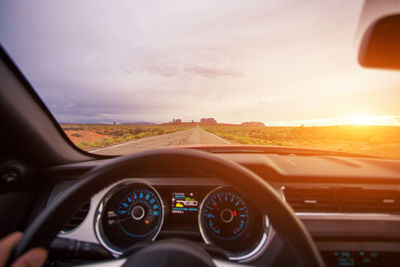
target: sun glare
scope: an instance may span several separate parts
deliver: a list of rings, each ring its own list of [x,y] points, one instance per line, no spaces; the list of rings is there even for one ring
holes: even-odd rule
[[[369,116],[354,116],[353,118],[352,116],[349,122],[351,123],[349,124],[362,125],[374,125],[379,123],[379,119],[378,121],[376,118]]]
[[[400,126],[400,116],[394,116],[396,115],[388,116],[376,116],[356,115],[351,116],[335,118],[317,119],[310,120],[292,121],[278,121],[267,123],[272,126],[298,126],[302,125],[307,126],[323,126],[346,125],[358,125],[381,126]]]

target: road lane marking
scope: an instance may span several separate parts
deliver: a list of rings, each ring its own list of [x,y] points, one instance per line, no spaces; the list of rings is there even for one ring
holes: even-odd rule
[[[218,139],[226,144],[231,144],[231,143],[224,139],[214,134],[204,130],[200,128],[200,130],[204,132],[209,134]]]

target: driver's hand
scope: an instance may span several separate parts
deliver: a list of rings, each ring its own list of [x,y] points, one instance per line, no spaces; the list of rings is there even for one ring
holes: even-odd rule
[[[42,248],[34,248],[25,253],[25,254],[16,260],[12,265],[12,267],[32,267],[41,266],[44,264],[47,257],[47,251]],[[20,232],[15,232],[0,240],[0,267],[5,266],[10,255],[13,249],[22,237],[23,234]]]

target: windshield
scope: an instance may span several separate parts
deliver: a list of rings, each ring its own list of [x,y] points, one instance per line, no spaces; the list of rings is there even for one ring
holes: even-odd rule
[[[325,1],[178,1],[77,1],[2,1],[0,5],[0,39],[3,46],[33,86],[73,143],[80,148],[94,153],[111,155],[124,154],[148,148],[171,146],[255,145],[270,146],[285,146],[340,151],[400,159],[400,90],[400,74],[394,71],[364,69],[359,66],[357,57],[360,35],[360,16],[363,6],[361,0]]]

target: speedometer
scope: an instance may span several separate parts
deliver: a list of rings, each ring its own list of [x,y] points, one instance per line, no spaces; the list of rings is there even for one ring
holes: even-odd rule
[[[139,241],[153,241],[158,234],[162,225],[164,213],[162,201],[160,196],[156,190],[149,184],[137,181],[123,183],[113,188],[105,197],[99,206],[96,224],[96,229],[100,242],[111,251],[117,253],[121,253],[125,250]]]
[[[162,206],[159,198],[152,190],[146,189],[133,189],[124,197],[118,206],[117,213],[110,211],[105,219],[109,225],[117,225],[128,235],[132,237],[139,238],[149,236],[161,224]]]
[[[207,244],[213,244],[225,250],[231,260],[245,261],[256,257],[265,246],[269,229],[266,216],[246,197],[230,187],[222,186],[211,191],[203,200],[200,208],[199,217],[199,223],[201,235]]]

